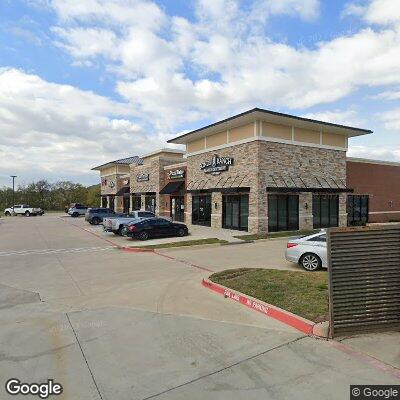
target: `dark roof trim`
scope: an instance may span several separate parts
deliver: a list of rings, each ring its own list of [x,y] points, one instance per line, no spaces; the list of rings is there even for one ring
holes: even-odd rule
[[[373,131],[367,129],[357,128],[339,124],[332,123],[301,117],[283,113],[273,111],[256,107],[250,110],[244,112],[225,119],[187,133],[176,137],[167,141],[169,143],[173,143],[174,140],[182,138],[201,131],[235,119],[255,112],[259,112],[293,119],[306,122],[318,123],[323,125],[340,128],[353,130],[365,133],[373,133]]]
[[[243,192],[246,193],[250,192],[250,187],[236,187],[232,188],[219,188],[201,189],[197,189],[187,190],[188,193],[196,194],[217,192],[226,193],[239,193]]]
[[[286,193],[296,193],[300,192],[317,193],[353,193],[355,189],[343,188],[315,188],[295,187],[268,187],[266,188],[267,192]]]
[[[110,166],[115,164],[118,165],[128,165],[133,164],[142,165],[143,163],[143,159],[142,159],[138,156],[132,156],[130,157],[129,157],[112,161],[108,162],[98,166],[92,168],[92,170],[94,170],[110,165]]]
[[[130,191],[130,187],[128,186],[124,187],[123,187],[117,191],[116,196],[122,196],[128,194],[129,196]]]

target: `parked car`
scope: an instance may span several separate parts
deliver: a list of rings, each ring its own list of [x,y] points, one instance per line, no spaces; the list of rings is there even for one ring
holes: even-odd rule
[[[156,217],[154,213],[147,211],[142,211],[134,211],[128,214],[121,217],[114,218],[110,217],[103,219],[103,224],[104,230],[108,232],[112,232],[117,235],[121,235],[123,227],[131,222],[136,222],[142,220],[146,218],[151,218]]]
[[[149,218],[141,221],[133,222],[129,223],[123,230],[124,235],[132,238],[136,238],[142,240],[146,240],[152,237],[178,236],[182,237],[188,235],[188,229],[186,225],[182,223],[178,223],[172,222],[164,218]]]
[[[65,212],[67,215],[70,208],[71,208],[83,206],[84,207],[86,206],[80,203],[70,203],[70,204],[65,206]]]
[[[83,205],[74,205],[76,206],[72,207],[68,210],[68,214],[72,217],[78,217],[86,214],[88,207]]]
[[[114,210],[107,208],[88,208],[85,214],[85,220],[88,222],[93,225],[98,225],[103,223],[103,218],[109,217],[113,217],[114,218],[119,216],[123,216],[125,215],[121,213],[117,214]]]
[[[40,208],[34,208],[28,205],[14,205],[14,207],[6,208],[4,211],[4,215],[7,216],[11,216],[13,213],[13,208],[15,214],[18,215],[33,216],[40,215],[40,216],[44,214],[44,211]]]
[[[308,271],[316,271],[323,267],[323,268],[327,268],[327,255],[326,232],[322,231],[317,233],[301,237],[293,238],[289,239],[285,253],[285,257],[287,261],[299,264],[301,266]]]

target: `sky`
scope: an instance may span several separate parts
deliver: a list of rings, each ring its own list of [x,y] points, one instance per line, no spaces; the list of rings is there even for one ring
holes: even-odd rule
[[[11,185],[10,175],[18,175],[17,182],[25,184],[38,179],[69,180],[87,185],[99,182],[99,176],[90,168],[108,161],[135,155],[142,155],[165,146],[169,138],[252,108],[257,107],[373,130],[374,134],[350,140],[348,156],[400,161],[400,1],[394,0],[158,0],[0,0],[0,185]]]

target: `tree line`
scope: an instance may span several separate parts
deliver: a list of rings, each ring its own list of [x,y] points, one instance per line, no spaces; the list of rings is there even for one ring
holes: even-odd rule
[[[84,204],[90,207],[99,206],[100,202],[100,185],[95,185],[86,187],[81,184],[68,181],[61,181],[54,183],[50,183],[46,180],[39,180],[39,181],[24,185],[18,185],[15,190],[14,199],[14,204],[27,204],[33,207],[40,207],[45,210],[64,210],[65,205],[75,202]],[[6,187],[0,188],[0,211],[13,205],[13,193],[12,188]]]

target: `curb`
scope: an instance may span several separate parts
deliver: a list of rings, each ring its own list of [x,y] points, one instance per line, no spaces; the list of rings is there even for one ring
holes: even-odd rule
[[[300,331],[310,336],[326,337],[323,333],[321,329],[315,329],[317,328],[315,323],[273,305],[261,301],[233,290],[221,285],[214,283],[207,279],[203,279],[201,284],[205,287],[225,297],[240,303],[253,310],[275,319]]]

